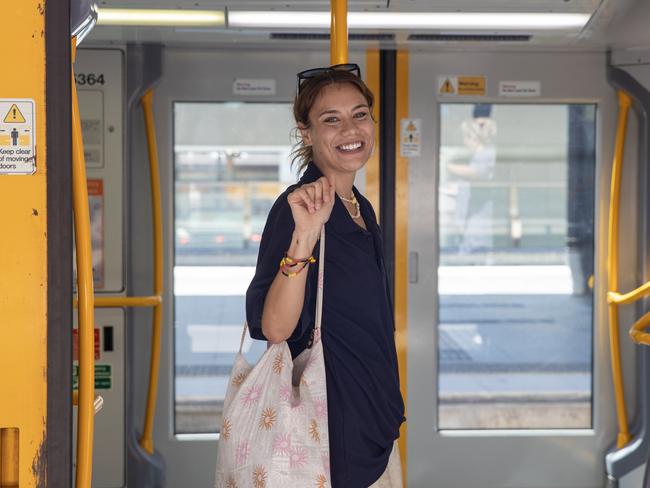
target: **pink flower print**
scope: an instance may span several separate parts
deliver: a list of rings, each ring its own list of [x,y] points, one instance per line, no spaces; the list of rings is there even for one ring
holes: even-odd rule
[[[290,408],[295,411],[298,412],[304,412],[304,405],[299,397],[291,404]]]
[[[246,393],[243,397],[243,402],[246,407],[249,407],[257,403],[260,399],[262,395],[262,385],[253,385],[247,389]]]
[[[289,455],[291,452],[291,438],[290,434],[279,434],[275,436],[273,443],[273,453],[281,455]]]
[[[291,395],[291,387],[292,386],[284,384],[286,385],[281,385],[280,390],[280,398],[282,401],[289,402]]]
[[[244,440],[239,442],[236,449],[235,454],[235,462],[237,466],[244,465],[248,459],[250,452],[250,448],[248,444],[248,441]]]
[[[321,460],[323,467],[326,472],[329,472],[330,470],[330,463],[329,454],[327,453],[323,453],[321,456]]]
[[[306,463],[307,459],[307,451],[304,447],[296,446],[291,450],[289,460],[291,470],[292,469],[300,469],[304,467]]]
[[[324,398],[320,398],[322,399],[318,399],[314,400],[314,408],[315,414],[318,419],[323,419],[327,417],[327,400]]]

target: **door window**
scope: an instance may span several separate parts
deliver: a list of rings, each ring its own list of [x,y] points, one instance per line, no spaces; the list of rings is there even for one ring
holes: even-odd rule
[[[277,196],[296,179],[290,170],[289,157],[291,150],[290,134],[293,124],[290,103],[194,103],[178,102],[174,104],[175,240],[174,252],[175,338],[175,433],[212,433],[218,431],[225,392],[234,358],[239,346],[245,315],[245,292],[253,276],[262,233],[268,213]],[[247,334],[243,349],[247,361],[255,362],[265,349],[265,343],[251,340]]]
[[[440,108],[438,293],[439,297],[438,344],[438,429],[519,429],[592,428],[592,342],[594,235],[595,105],[461,104],[442,104]]]

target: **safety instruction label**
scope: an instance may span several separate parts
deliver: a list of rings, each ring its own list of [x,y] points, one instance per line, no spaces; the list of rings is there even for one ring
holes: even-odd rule
[[[35,154],[35,102],[31,99],[0,99],[0,174],[34,174],[36,169]]]
[[[95,327],[94,332],[94,356],[95,360],[99,360],[101,356],[100,343],[100,329]],[[73,331],[73,360],[78,362],[79,358],[79,332],[76,327]]]
[[[265,95],[276,95],[276,79],[238,79],[233,80],[233,94],[238,95],[252,95],[256,96]]]
[[[419,157],[421,154],[421,119],[401,119],[400,146],[400,152],[402,157]]]
[[[536,97],[541,96],[541,81],[499,81],[499,96],[516,97]]]
[[[446,75],[446,76],[438,76],[438,96],[486,96],[486,87],[487,85],[485,76]]]
[[[95,389],[111,389],[112,385],[112,366],[108,364],[95,364]],[[79,368],[78,364],[73,364],[73,389],[78,391],[79,385]]]

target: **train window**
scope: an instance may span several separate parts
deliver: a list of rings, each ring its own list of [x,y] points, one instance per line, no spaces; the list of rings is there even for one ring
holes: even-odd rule
[[[594,253],[595,104],[558,105],[500,104],[441,104],[440,111],[438,292],[439,296],[438,357],[438,429],[517,429],[592,428],[592,284]]]
[[[288,167],[291,144],[289,136],[293,123],[290,103],[200,103],[178,102],[174,104],[175,236],[174,290],[175,296],[175,433],[214,433],[221,423],[221,409],[234,356],[238,348],[245,315],[244,295],[254,271],[261,236],[267,215],[275,199],[295,178]],[[265,348],[264,343],[247,339],[244,346],[246,359],[256,361]]]

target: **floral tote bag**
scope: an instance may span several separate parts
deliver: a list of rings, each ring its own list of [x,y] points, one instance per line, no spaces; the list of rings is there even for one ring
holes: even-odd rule
[[[220,439],[218,445],[215,488],[279,488],[302,487],[323,488],[330,487],[327,399],[323,350],[320,338],[323,292],[325,232],[323,227],[320,238],[320,246],[316,316],[313,345],[292,360],[290,350],[286,342],[271,345],[255,366],[248,363],[241,352],[247,328],[245,323],[239,351],[235,359],[225,399]]]

